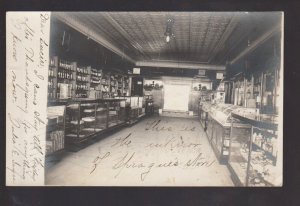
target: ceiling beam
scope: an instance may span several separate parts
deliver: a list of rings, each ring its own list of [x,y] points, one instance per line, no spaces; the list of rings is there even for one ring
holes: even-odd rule
[[[110,50],[120,56],[124,58],[133,63],[135,63],[135,60],[130,57],[122,51],[116,46],[92,30],[82,23],[73,18],[72,15],[68,14],[65,13],[67,12],[56,12],[54,13],[53,13],[55,17],[69,26],[81,33],[87,36],[91,39]]]
[[[243,57],[249,54],[250,53],[263,43],[281,31],[281,24],[278,24],[275,26],[267,32],[265,33],[254,41],[253,41],[251,45],[243,50],[240,54],[229,62],[229,64],[233,64],[235,63]]]
[[[196,63],[192,63],[174,62],[152,61],[137,61],[136,64],[136,66],[143,67],[156,67],[167,68],[171,68],[190,69],[197,69],[214,70],[225,70],[225,66],[221,65],[200,64]]]

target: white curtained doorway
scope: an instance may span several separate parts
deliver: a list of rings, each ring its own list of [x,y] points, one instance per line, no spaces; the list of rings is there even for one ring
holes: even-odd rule
[[[164,87],[164,110],[183,111],[185,112],[188,111],[188,103],[189,99],[190,87],[189,85],[181,85],[169,84],[165,84]]]

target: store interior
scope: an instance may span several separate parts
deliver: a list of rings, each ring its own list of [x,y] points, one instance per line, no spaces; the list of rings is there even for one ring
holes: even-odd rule
[[[283,79],[282,13],[278,12],[52,12],[50,32],[50,56],[48,76],[48,119],[46,139],[45,184],[49,185],[100,186],[216,186],[269,187],[282,185],[282,136],[281,132]]]

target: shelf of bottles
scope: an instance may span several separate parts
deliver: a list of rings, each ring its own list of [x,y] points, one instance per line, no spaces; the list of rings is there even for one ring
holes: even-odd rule
[[[48,73],[48,97],[50,100],[64,98],[70,98],[72,95],[71,91],[74,89],[75,85],[75,79],[76,73],[75,69],[76,67],[76,63],[60,59],[56,56],[52,58],[51,57]],[[62,88],[68,88],[62,92]]]
[[[118,87],[117,83],[117,80],[116,75],[112,74],[110,76],[110,93],[111,97],[113,97],[117,96],[117,85]]]
[[[83,67],[77,66],[76,71],[76,80],[75,97],[78,98],[87,98],[88,96],[88,92],[90,89],[91,71],[91,67]]]
[[[105,73],[104,72],[101,80],[101,84],[102,98],[109,98],[110,96],[110,78],[109,74]]]
[[[90,84],[91,82],[90,89],[93,90],[101,90],[100,84],[101,85],[102,70],[97,70],[93,68],[91,68],[91,77]]]
[[[56,58],[51,58],[48,72],[48,98],[49,100],[56,99],[57,97],[57,75],[58,59]]]
[[[63,59],[59,59],[56,55],[50,59],[48,75],[48,98],[51,102],[51,100],[76,98],[105,99],[110,98],[114,98],[118,96],[129,96],[129,77],[119,73],[107,72],[94,68],[90,66],[81,66],[74,62],[68,61]]]

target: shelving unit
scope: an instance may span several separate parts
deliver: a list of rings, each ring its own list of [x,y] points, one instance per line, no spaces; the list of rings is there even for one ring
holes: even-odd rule
[[[48,76],[48,100],[53,101],[59,99],[82,98],[90,98],[94,99],[105,98],[111,98],[119,96],[129,95],[129,77],[123,74],[116,72],[109,72],[93,68],[90,66],[81,66],[76,62],[66,61],[55,56],[50,58],[50,62]]]
[[[91,67],[81,67],[77,66],[76,73],[76,87],[75,98],[86,98],[88,97],[88,93],[90,89],[91,73]]]
[[[256,108],[259,113],[266,114],[278,113],[278,107],[276,103],[278,97],[278,93],[277,89],[278,85],[278,70],[265,70],[267,71],[262,71],[254,73],[246,78],[244,73],[240,73],[231,79],[233,83],[233,88],[232,93],[233,104],[246,107]]]
[[[127,112],[125,100],[121,96],[129,94],[130,85],[130,80],[128,76],[123,74],[116,70],[104,70],[82,65],[76,62],[67,61],[55,56],[50,59],[48,79],[48,105],[50,106],[57,103],[66,107],[66,122],[63,131],[67,143],[79,143],[88,139],[100,133],[124,124],[127,122]],[[133,112],[129,112],[135,120],[145,116],[145,100],[141,97],[134,97],[132,110]],[[131,97],[129,97],[130,104],[131,104]]]
[[[50,62],[48,76],[48,100],[61,99],[69,98],[73,97],[73,91],[76,85],[76,69],[75,71],[76,66],[76,62],[71,62],[59,59],[57,56],[50,59]]]

